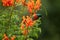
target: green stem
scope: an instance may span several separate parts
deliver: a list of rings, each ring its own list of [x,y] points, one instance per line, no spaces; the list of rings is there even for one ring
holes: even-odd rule
[[[9,26],[11,26],[11,18],[13,10],[13,8],[12,6],[11,11],[9,21],[10,21],[9,24],[10,22]]]
[[[9,28],[10,30],[11,24],[11,18],[13,10],[14,7],[12,7],[10,8],[9,9],[10,14],[9,12],[10,16],[9,14],[8,26],[6,26],[6,28],[5,32],[6,34]]]

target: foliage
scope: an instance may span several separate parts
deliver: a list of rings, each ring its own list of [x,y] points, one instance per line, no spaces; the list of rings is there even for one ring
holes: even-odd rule
[[[34,40],[34,37],[35,39],[38,39],[39,33],[41,33],[41,29],[39,25],[41,24],[41,15],[37,15],[38,14],[41,14],[37,12],[40,11],[40,8],[41,8],[41,4],[39,0],[36,1],[36,0],[33,0],[33,1],[32,0],[10,0],[9,2],[8,0],[0,0],[0,40],[4,39],[3,40],[7,40],[7,39],[10,40],[11,39],[11,40],[14,40],[15,39],[15,40]],[[22,27],[22,29],[21,29],[21,26],[24,26],[24,27]],[[31,21],[29,23],[26,22]],[[36,18],[35,20],[34,18]],[[24,21],[26,21],[25,23]],[[36,5],[34,6],[34,5]],[[28,25],[28,24],[30,24]],[[13,38],[15,38],[13,39]],[[31,1],[32,1],[32,2]],[[34,1],[34,2],[33,1]],[[30,2],[31,2],[31,3]],[[32,4],[31,4],[32,3]],[[33,4],[33,5],[32,4]],[[31,5],[32,5],[32,6]],[[36,16],[37,15],[37,16]]]

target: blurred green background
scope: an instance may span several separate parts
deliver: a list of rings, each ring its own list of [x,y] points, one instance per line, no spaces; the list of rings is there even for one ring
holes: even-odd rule
[[[42,32],[40,36],[40,39],[38,40],[42,39],[40,40],[60,40],[60,0],[42,0],[42,6],[43,4],[46,9],[48,14],[47,17],[43,12],[42,15],[43,15],[42,18],[42,22],[41,29],[42,27]]]

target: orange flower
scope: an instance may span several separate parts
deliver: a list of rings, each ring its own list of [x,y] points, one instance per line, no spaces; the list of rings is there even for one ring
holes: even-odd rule
[[[24,15],[22,18],[24,20],[21,22],[25,23],[26,19]]]
[[[29,25],[28,23],[25,23],[26,27],[27,29]]]
[[[25,16],[23,16],[23,21],[22,19],[21,27],[19,27],[23,30],[24,30],[24,26],[25,24],[27,29],[28,27],[33,25],[33,20],[28,16],[27,15],[25,19]]]
[[[26,36],[28,34],[28,30],[24,30],[22,33],[24,33],[22,34]]]
[[[35,7],[34,8],[35,10],[39,10],[41,5],[41,1],[39,0],[37,0],[36,3]]]
[[[21,0],[16,0],[17,3],[20,3]]]
[[[30,8],[28,8],[29,13],[32,14],[32,9]]]
[[[21,17],[23,18],[21,25],[21,27],[20,27],[22,31],[22,34],[26,36],[28,33],[29,33],[27,28],[30,26],[33,26],[34,23],[33,22],[32,18],[31,18],[28,16],[24,17],[26,16]],[[24,25],[26,25],[26,29],[24,29]]]
[[[3,6],[13,6],[14,4],[14,0],[2,0]]]
[[[11,36],[11,40],[15,40],[16,36],[14,34],[12,38]]]
[[[34,1],[32,0],[30,0],[30,8],[32,8],[33,10],[34,6]],[[28,5],[29,5],[29,4],[28,3]]]
[[[25,7],[26,4],[25,0],[21,0],[22,3]]]
[[[24,30],[24,24],[22,22],[20,29],[21,27],[21,30]]]
[[[4,34],[4,38],[1,40],[9,40],[9,39],[6,34]]]
[[[27,5],[29,13],[32,13],[32,11],[34,7],[34,1],[32,0],[30,0]]]
[[[33,23],[32,19],[28,16],[27,15],[26,23],[26,27],[34,25],[33,24]]]

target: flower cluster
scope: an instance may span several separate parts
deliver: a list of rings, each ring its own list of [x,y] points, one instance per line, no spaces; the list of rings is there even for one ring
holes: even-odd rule
[[[29,16],[25,16],[27,17],[23,16],[23,19],[21,25],[21,29],[23,30],[23,34],[27,34],[28,30],[26,30],[23,28],[28,28],[32,26],[33,26],[34,22]],[[25,26],[26,26],[27,27],[25,27]]]
[[[34,7],[35,10],[39,10],[41,6],[41,0],[37,0]]]
[[[19,2],[21,2],[23,5],[28,7],[28,10],[31,14],[33,9],[35,10],[39,10],[39,9],[41,5],[41,1],[40,0],[36,0],[36,2],[33,1],[35,0],[29,0],[27,4],[26,1],[27,0],[16,0],[17,4]],[[2,0],[3,6],[13,6],[15,1],[13,0]]]
[[[11,38],[12,39],[9,39],[9,37],[5,34],[4,33],[4,38],[2,40],[15,40],[16,36],[14,34]]]
[[[13,6],[14,4],[14,0],[2,0],[3,6]]]
[[[4,38],[1,40],[9,40],[8,36],[5,34],[4,33]]]
[[[33,13],[33,10],[35,10],[35,11],[40,9],[41,4],[40,0],[36,0],[36,2],[33,1],[35,0],[29,0],[28,4],[27,2],[28,11],[31,13]]]
[[[33,0],[29,0],[29,1],[27,4],[28,10],[31,14],[34,7],[34,1]]]
[[[22,17],[23,20],[22,20],[20,28],[22,30],[22,34],[27,35],[29,32],[28,29],[30,27],[32,28],[33,25],[34,25],[35,21],[33,21],[33,19],[31,17],[33,16],[34,17],[34,20],[36,20],[38,18],[38,15],[36,13],[36,11],[40,9],[41,3],[40,0],[36,0],[36,2],[34,2],[34,0],[29,0],[28,3],[25,2],[25,0],[22,1],[22,4],[27,7],[29,13],[33,15],[28,16],[25,17],[25,16]],[[34,9],[34,12],[33,12]],[[33,13],[33,14],[32,13]]]
[[[16,0],[16,3],[18,3],[22,0]]]
[[[21,3],[23,7],[26,6],[29,13],[30,13],[29,16],[23,16],[22,18],[22,22],[20,24],[20,29],[22,30],[22,34],[26,36],[28,35],[29,31],[28,27],[29,28],[32,28],[36,21],[34,20],[38,19],[38,16],[36,12],[37,11],[40,9],[41,5],[41,0],[35,0],[37,1],[33,0],[28,0],[26,3],[26,0],[2,0],[3,7],[4,6],[14,6],[15,1],[17,3]],[[13,36],[9,39],[9,38],[5,33],[4,36],[2,40],[13,40],[17,37]],[[34,19],[32,17],[33,15]],[[31,14],[32,14],[32,15],[31,16]]]

